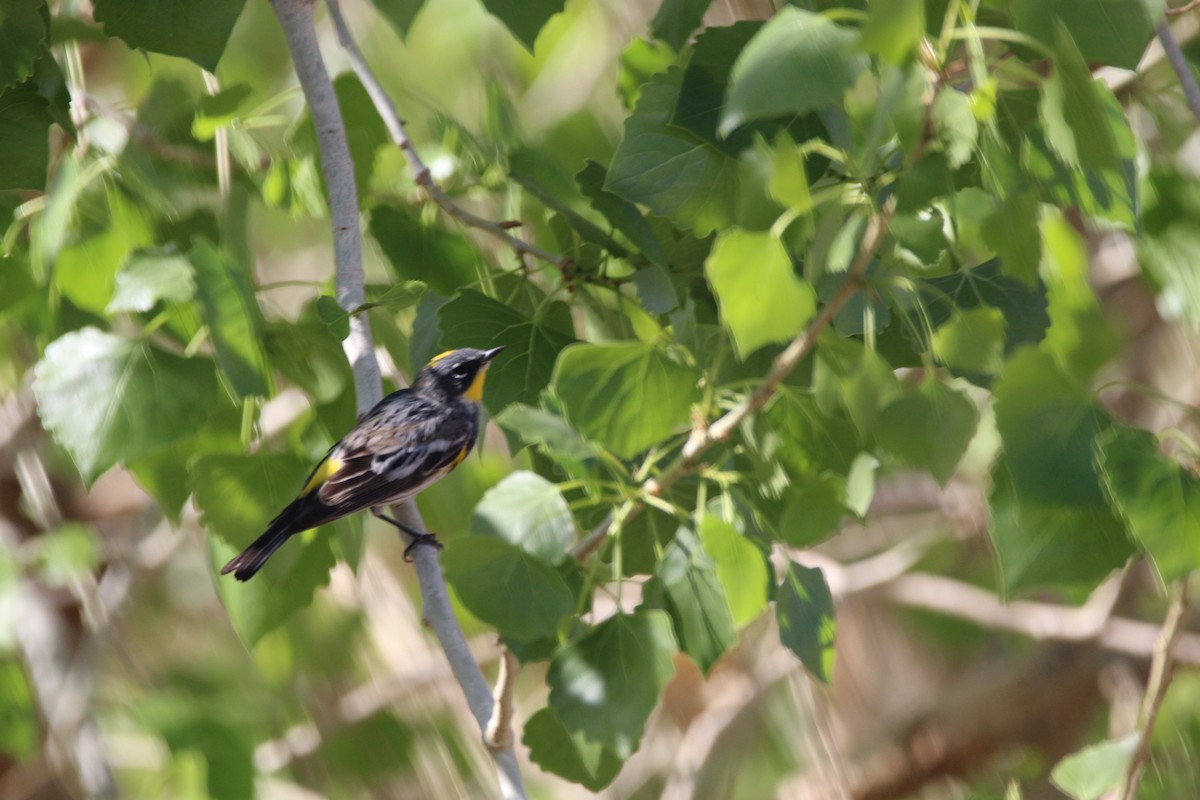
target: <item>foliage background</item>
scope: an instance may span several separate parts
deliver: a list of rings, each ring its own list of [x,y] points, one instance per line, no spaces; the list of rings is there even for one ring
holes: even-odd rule
[[[516,747],[531,796],[647,797],[1098,797],[1119,781],[1145,723],[1137,709],[1165,609],[1200,557],[1200,487],[1195,480],[1198,323],[1194,118],[1167,63],[1148,46],[1165,8],[1150,0],[719,3],[390,1],[347,5],[348,20],[441,189],[550,257],[518,251],[431,204],[341,52],[323,7],[317,26],[347,124],[364,221],[369,308],[338,308],[317,143],[276,17],[268,3],[85,3],[0,2],[0,204],[9,215],[0,265],[0,536],[0,797],[475,797],[495,793],[495,770],[442,656],[425,630],[403,543],[359,518],[304,537],[247,586],[214,577],[218,565],[253,538],[355,416],[354,380],[341,348],[351,310],[369,318],[389,389],[446,346],[508,344],[488,383],[489,434],[479,454],[419,500],[475,654],[490,678],[497,672],[497,630],[524,665],[516,684]],[[1181,669],[1161,706],[1140,796],[1174,798],[1200,793],[1195,674]],[[808,330],[811,350],[766,406],[695,462],[677,460],[686,442],[761,386],[785,345]],[[1200,665],[1200,638],[1181,633],[1175,660]],[[1175,26],[1186,45],[1197,30],[1187,14]],[[679,477],[657,494],[644,481]],[[830,321],[813,314],[846,300]]]

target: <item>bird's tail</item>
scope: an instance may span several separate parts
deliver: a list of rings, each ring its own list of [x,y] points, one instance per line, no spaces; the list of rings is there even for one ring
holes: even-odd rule
[[[270,524],[266,531],[255,540],[241,553],[225,565],[221,570],[222,575],[232,572],[237,580],[246,581],[255,575],[272,555],[293,535],[323,523],[322,514],[313,512],[318,510],[310,507],[307,497],[297,500],[282,511]]]

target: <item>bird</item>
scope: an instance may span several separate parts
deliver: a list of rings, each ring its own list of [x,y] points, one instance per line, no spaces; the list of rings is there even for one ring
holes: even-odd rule
[[[504,347],[483,350],[468,348],[449,350],[432,358],[409,387],[393,392],[376,404],[344,437],[333,446],[311,472],[296,498],[270,522],[265,532],[221,569],[222,576],[231,572],[238,581],[248,581],[291,536],[366,509],[413,537],[404,554],[408,561],[415,546],[425,544],[441,547],[433,533],[420,533],[384,513],[384,508],[410,499],[457,467],[474,447],[479,431],[479,410],[487,369]]]

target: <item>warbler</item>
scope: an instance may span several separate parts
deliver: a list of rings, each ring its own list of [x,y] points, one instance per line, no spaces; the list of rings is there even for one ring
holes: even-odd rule
[[[343,439],[334,445],[310,474],[298,496],[273,519],[264,533],[220,570],[223,575],[231,572],[241,581],[249,580],[290,536],[366,509],[414,537],[405,552],[406,559],[417,544],[438,544],[433,534],[417,532],[385,514],[383,508],[407,500],[446,475],[463,461],[474,446],[479,432],[479,406],[488,367],[503,347],[486,350],[466,348],[448,351],[436,356],[419,373],[411,386],[388,395],[372,408]]]

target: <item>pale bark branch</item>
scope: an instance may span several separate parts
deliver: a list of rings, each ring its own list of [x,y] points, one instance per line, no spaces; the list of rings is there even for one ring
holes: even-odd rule
[[[1200,88],[1188,62],[1171,28],[1169,20],[1163,19],[1156,27],[1156,34],[1167,58],[1180,83],[1188,106],[1195,117],[1200,121]]]
[[[315,0],[272,0],[272,5],[279,20],[293,58],[296,72],[312,115],[328,191],[333,231],[337,301],[344,310],[352,312],[364,303],[364,280],[359,210],[353,167],[341,112],[319,48],[313,18]],[[414,559],[424,605],[424,617],[438,639],[482,733],[493,713],[493,698],[454,615],[435,549],[418,547]],[[364,413],[382,398],[380,372],[366,315],[350,313],[350,333],[343,345],[354,372],[358,410]],[[525,789],[512,748],[488,749],[495,760],[501,792],[505,798],[525,798]],[[415,529],[425,530],[414,504],[410,502],[396,510]]]

